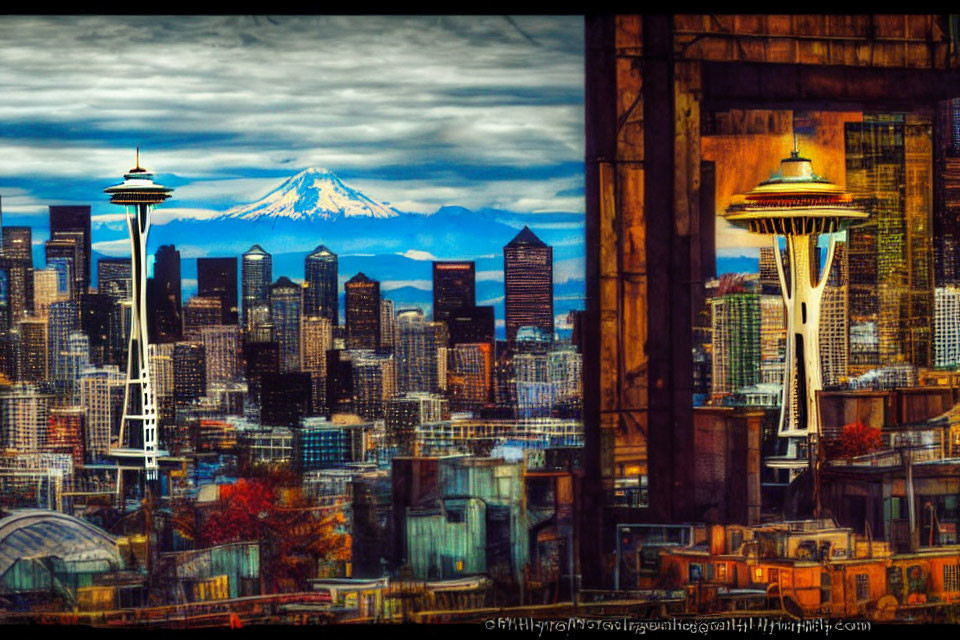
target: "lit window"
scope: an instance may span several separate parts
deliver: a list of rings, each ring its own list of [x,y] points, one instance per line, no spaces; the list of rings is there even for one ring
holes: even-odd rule
[[[762,575],[763,577],[762,568],[760,567],[756,567],[754,570],[754,582],[762,582]]]
[[[960,591],[960,565],[955,564],[953,565],[943,565],[943,571],[944,591]]]

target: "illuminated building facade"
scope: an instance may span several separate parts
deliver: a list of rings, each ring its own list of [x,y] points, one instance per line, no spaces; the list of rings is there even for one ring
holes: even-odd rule
[[[257,306],[263,306],[267,304],[270,285],[273,281],[272,276],[272,256],[263,249],[259,244],[255,244],[246,252],[242,255],[241,270],[242,320],[244,327],[249,327],[249,320],[250,310]]]
[[[934,279],[932,229],[932,125],[927,119],[910,115],[864,115],[863,122],[845,124],[847,186],[861,201],[872,216],[868,222],[849,231],[849,296],[851,347],[849,366],[851,375],[857,375],[886,364],[905,363],[928,368],[933,362]],[[854,334],[865,344],[877,343],[876,351],[854,349]]]
[[[269,297],[270,313],[273,326],[275,341],[279,344],[280,372],[298,371],[301,364],[300,326],[303,298],[303,287],[283,276],[269,287]]]
[[[526,226],[503,248],[504,256],[505,324],[507,342],[513,343],[520,328],[526,326],[540,327],[552,339],[554,328],[553,305],[553,251]]]
[[[305,259],[305,282],[307,286],[304,296],[305,315],[311,316],[319,315],[328,319],[333,326],[339,326],[338,271],[338,256],[324,245],[319,245]]]
[[[79,252],[76,264],[77,269],[74,278],[76,282],[75,294],[85,293],[90,284],[91,264],[91,207],[87,205],[57,205],[49,207],[49,226],[51,239],[69,238],[75,239]]]
[[[357,274],[345,283],[345,303],[347,347],[351,349],[377,349],[380,342],[380,283],[369,278],[361,272]]]

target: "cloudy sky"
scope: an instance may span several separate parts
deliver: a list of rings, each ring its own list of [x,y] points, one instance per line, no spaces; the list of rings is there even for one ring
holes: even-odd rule
[[[177,188],[162,217],[204,217],[262,196],[282,179],[306,167],[330,168],[352,187],[404,211],[432,212],[444,204],[522,212],[583,212],[583,24],[582,17],[325,17],[26,17],[0,17],[0,192],[5,217],[33,217],[42,225],[49,204],[92,204],[95,218],[117,214],[102,192],[134,164],[134,146],[141,145],[142,164],[157,173],[158,182]]]

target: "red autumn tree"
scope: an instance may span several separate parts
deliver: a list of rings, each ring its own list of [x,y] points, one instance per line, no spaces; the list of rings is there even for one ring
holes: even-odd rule
[[[289,479],[282,472],[262,474],[253,478],[242,478],[232,485],[221,485],[219,500],[204,520],[199,536],[202,547],[240,541],[261,541],[264,572],[272,584],[272,590],[299,590],[307,587],[306,580],[316,576],[317,560],[350,560],[350,535],[336,531],[344,522],[342,510],[335,507],[319,507],[301,495],[297,488],[290,488]]]
[[[838,444],[839,452],[843,457],[850,458],[866,454],[882,447],[882,436],[880,430],[864,424],[858,420],[853,423],[845,425],[842,429]]]

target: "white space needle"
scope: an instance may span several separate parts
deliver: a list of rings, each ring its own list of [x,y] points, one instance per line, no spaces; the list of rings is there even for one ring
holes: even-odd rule
[[[117,447],[111,449],[111,455],[122,458],[139,460],[145,471],[146,480],[156,480],[158,473],[158,456],[166,453],[158,450],[157,410],[149,373],[146,297],[146,251],[152,207],[165,201],[172,190],[154,182],[152,174],[139,166],[139,147],[137,147],[137,165],[124,175],[123,183],[104,189],[111,197],[111,203],[124,205],[131,244],[131,322],[122,420]]]
[[[792,477],[809,464],[801,446],[809,441],[813,445],[821,434],[816,394],[823,388],[819,345],[820,304],[835,252],[835,238],[831,235],[825,266],[818,283],[814,281],[814,249],[820,234],[833,234],[868,218],[868,214],[855,208],[852,197],[840,187],[813,173],[811,160],[799,156],[795,134],[792,155],[781,161],[779,172],[746,194],[742,202],[731,205],[723,215],[728,222],[752,232],[772,235],[780,285],[786,307],[787,341],[784,385],[778,435],[787,439],[786,455],[766,459],[770,468],[790,469]],[[789,281],[784,272],[779,239],[785,236],[789,259]]]

